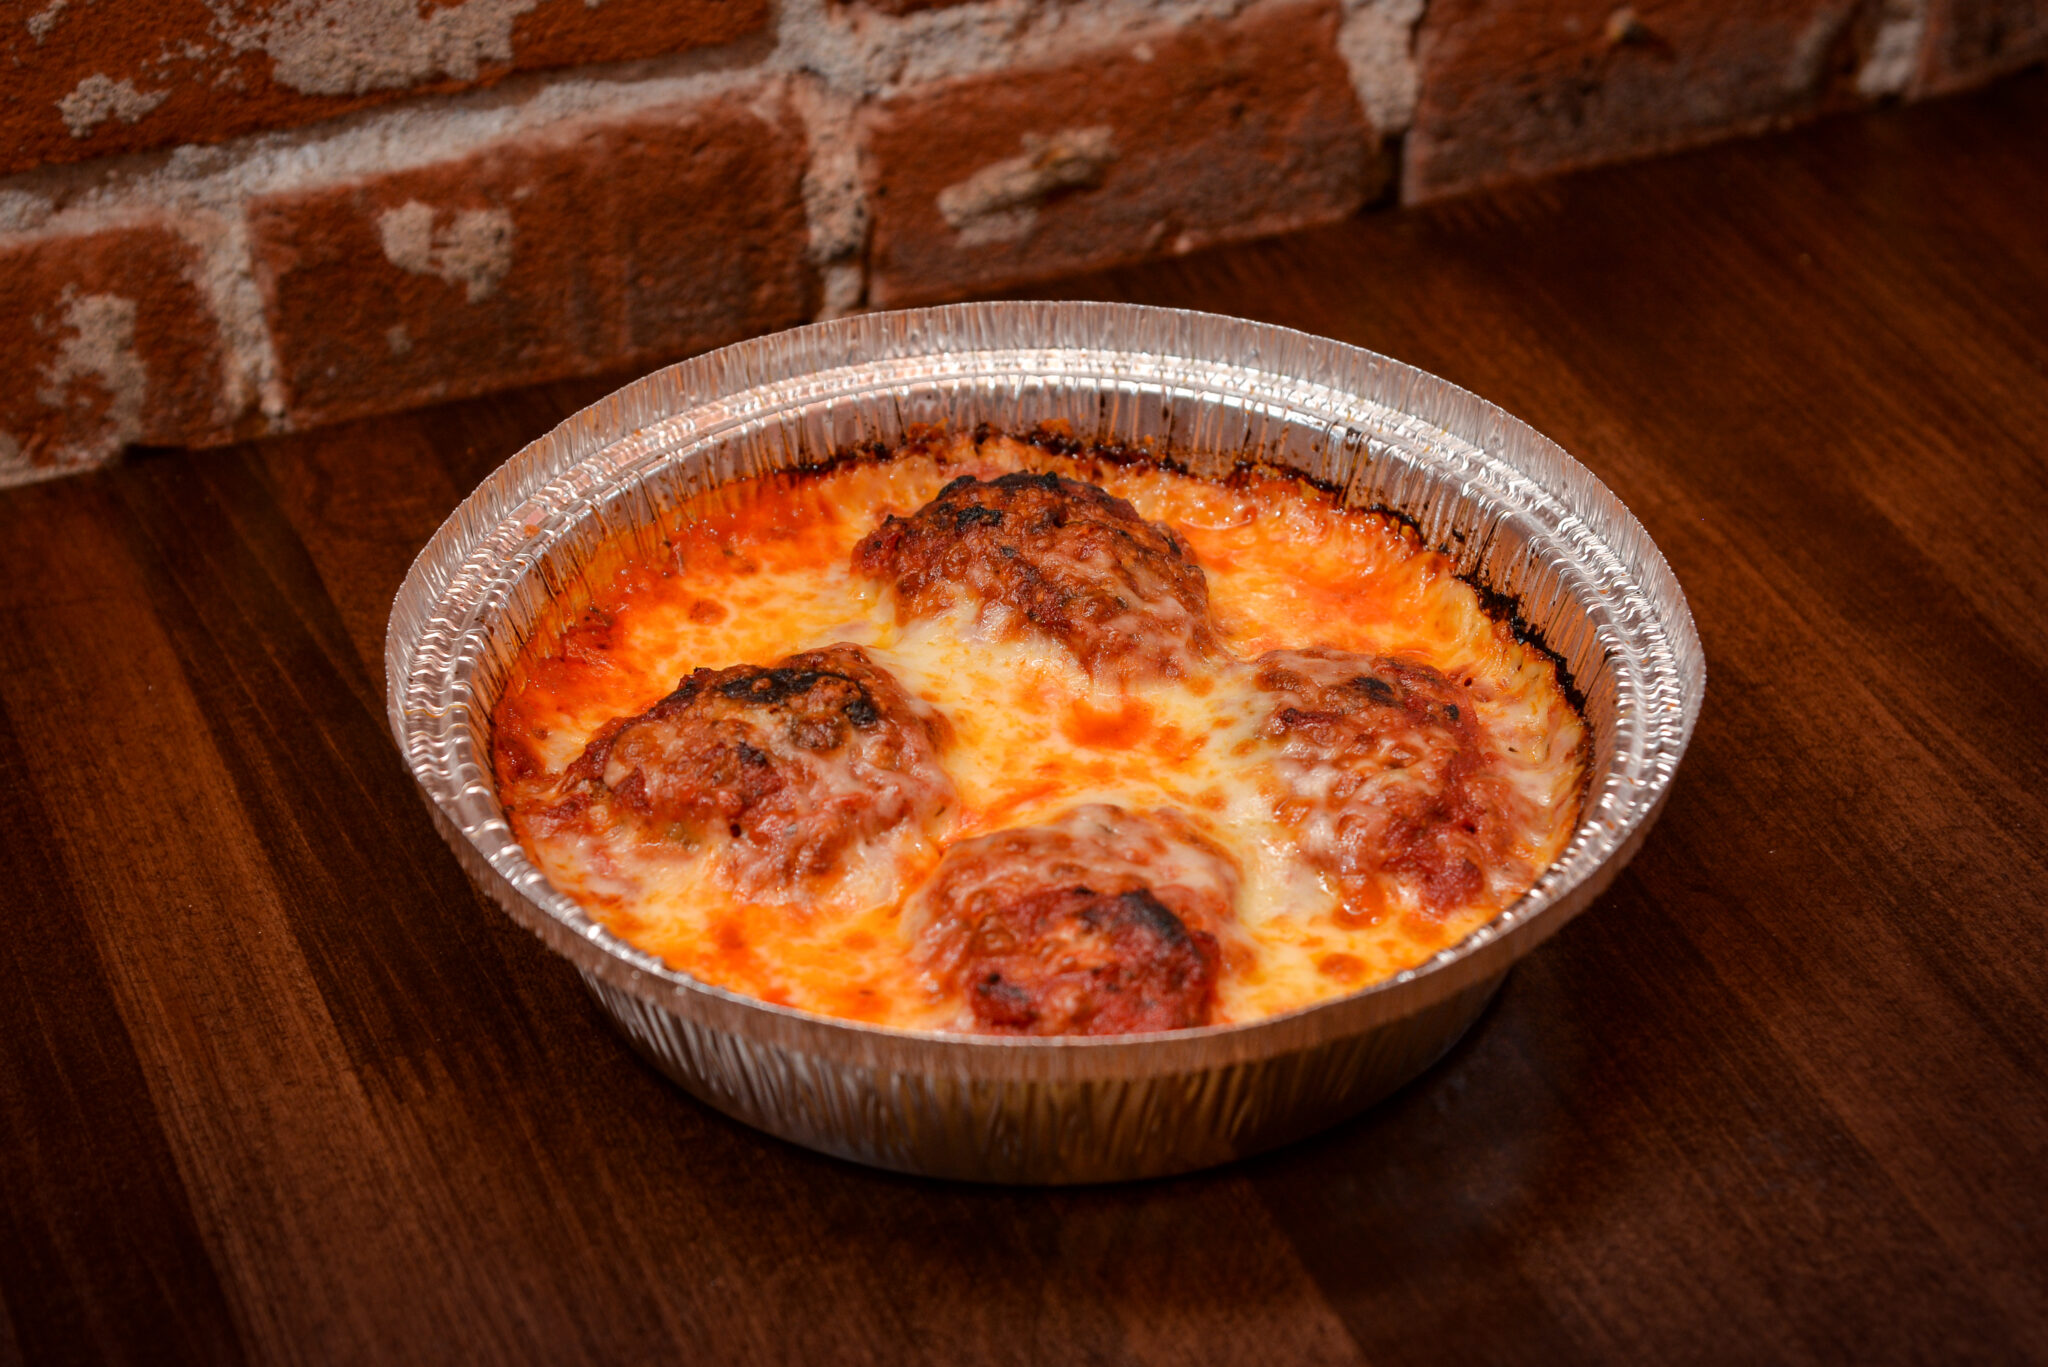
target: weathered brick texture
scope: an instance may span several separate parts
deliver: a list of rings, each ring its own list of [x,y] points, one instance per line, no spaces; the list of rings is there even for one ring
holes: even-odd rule
[[[1421,95],[1405,150],[1404,197],[1417,201],[1590,164],[1661,152],[1814,114],[1854,67],[1858,41],[1867,41],[1857,8],[1837,0],[1648,0],[1618,7],[1607,0],[1433,0],[1416,38]]]
[[[1916,86],[1919,93],[1941,93],[1969,88],[1991,78],[2048,59],[2048,0],[1929,0],[1926,40]]]
[[[870,298],[880,305],[920,302],[1345,217],[1386,184],[1389,166],[1333,46],[1339,12],[1332,3],[1257,8],[1227,23],[1199,22],[1173,32],[1139,35],[1115,48],[1079,52],[1062,64],[949,81],[882,103],[867,123],[874,229]]]
[[[262,198],[249,209],[254,254],[293,421],[313,423],[668,358],[803,321],[815,308],[815,280],[805,256],[802,130],[786,107],[726,97],[640,115],[628,122],[586,121],[467,156],[359,183]]]
[[[512,72],[657,56],[736,39],[766,27],[769,0],[463,0],[457,3],[381,0],[26,0],[1,8],[0,35],[0,173],[177,143],[214,142],[247,132],[303,124],[407,95],[489,85]]]
[[[0,371],[0,481],[31,479],[99,462],[128,443],[181,444],[205,438],[233,423],[223,398],[221,342],[197,281],[201,260],[192,248],[162,224],[142,224],[84,234],[0,240]]]
[[[1960,90],[2048,57],[2047,0],[357,0],[0,0],[0,404],[0,484],[102,461],[131,443],[209,444],[570,375],[635,369],[837,310],[935,301],[1344,217],[1396,186],[1407,203],[1764,129],[1858,103]]]

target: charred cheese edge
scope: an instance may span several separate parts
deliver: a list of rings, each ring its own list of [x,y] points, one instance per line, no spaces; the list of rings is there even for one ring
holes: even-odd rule
[[[1234,926],[1226,927],[1214,1023],[1247,1022],[1355,990],[1420,963],[1498,915],[1561,853],[1577,821],[1589,750],[1586,729],[1563,692],[1553,660],[1489,616],[1447,559],[1394,519],[1349,509],[1302,480],[1256,471],[1215,483],[1147,463],[1107,463],[1009,439],[960,437],[919,441],[893,458],[727,484],[694,499],[668,528],[669,556],[658,566],[617,555],[586,611],[535,633],[494,711],[494,767],[514,831],[550,881],[620,937],[709,984],[826,1015],[915,1029],[973,1029],[964,1004],[920,970],[903,909],[949,842],[1052,819],[1084,802],[1179,810],[1236,860],[1242,873]],[[830,885],[752,901],[734,894],[709,859],[679,859],[623,830],[537,831],[531,815],[604,722],[647,710],[695,668],[765,663],[839,642],[854,643],[951,724],[943,759],[959,804],[935,836],[904,830],[862,848]],[[900,625],[885,589],[849,568],[851,548],[887,515],[909,516],[961,473],[988,477],[1014,469],[1050,471],[1099,485],[1180,534],[1207,575],[1212,611],[1230,658],[1190,678],[1107,685],[1086,675],[1062,645],[1033,637],[991,638],[968,607]],[[1333,885],[1302,857],[1262,729],[1275,698],[1253,686],[1251,662],[1267,650],[1319,646],[1422,663],[1464,686],[1476,713],[1487,766],[1519,797],[1513,844],[1470,901],[1448,912],[1397,897],[1366,923],[1341,912]]]

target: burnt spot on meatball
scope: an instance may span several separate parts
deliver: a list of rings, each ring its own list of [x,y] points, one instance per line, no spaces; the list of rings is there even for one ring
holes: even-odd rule
[[[1389,907],[1390,894],[1405,890],[1428,912],[1442,914],[1473,903],[1487,890],[1489,872],[1508,861],[1518,795],[1491,773],[1467,688],[1422,664],[1322,648],[1272,651],[1254,663],[1254,681],[1273,701],[1262,735],[1279,750],[1273,766],[1281,788],[1279,815],[1296,830],[1304,856],[1334,881],[1342,898],[1344,918],[1358,924],[1374,920]]]
[[[643,840],[672,842],[682,854],[713,848],[723,857],[737,887],[748,896],[796,890],[807,880],[834,873],[852,846],[882,837],[907,822],[929,828],[954,805],[954,789],[938,758],[946,734],[943,718],[911,696],[858,646],[838,645],[789,657],[773,665],[695,670],[672,693],[644,713],[607,723],[564,773],[554,803],[529,815],[537,825],[626,821],[640,827]]]
[[[1182,539],[1167,526],[1144,521],[1130,503],[1096,486],[1049,473],[1013,472],[988,481],[963,475],[907,519],[891,515],[854,548],[854,572],[883,581],[893,589],[899,619],[907,621],[940,614],[962,603],[974,606],[985,624],[1006,635],[1036,634],[1064,644],[1091,675],[1130,679],[1185,677],[1219,649],[1205,576]]]
[[[969,1001],[977,1025],[989,1032],[1032,1034],[1126,1034],[1194,1027],[1207,1023],[1213,1003],[1217,952],[1213,937],[1191,931],[1145,888],[1113,895],[1081,886],[1049,889],[1003,907],[998,925],[985,925],[983,939],[1003,942],[994,953],[986,943],[978,946]]]
[[[952,846],[910,909],[923,964],[944,989],[959,993],[976,1030],[987,1034],[1100,1035],[1154,1032],[1206,1025],[1213,1017],[1221,959],[1219,937],[1233,925],[1239,873],[1228,857],[1175,811],[1135,813],[1105,804],[1079,807],[1050,823],[1007,830]]]

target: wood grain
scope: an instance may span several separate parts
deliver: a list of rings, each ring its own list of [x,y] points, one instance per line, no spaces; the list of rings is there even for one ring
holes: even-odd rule
[[[1967,99],[1843,118],[1801,132],[1070,282],[1058,292],[1235,313],[1373,346],[1493,397],[1583,458],[1646,522],[1688,590],[1711,661],[1707,711],[1661,827],[1603,903],[1521,967],[1474,1034],[1424,1080],[1357,1121],[1280,1153],[1187,1180],[1078,1192],[978,1190],[877,1174],[788,1147],[709,1113],[636,1063],[564,968],[475,895],[438,841],[382,727],[383,614],[413,554],[462,495],[509,454],[612,382],[557,386],[222,452],[146,454],[105,473],[8,494],[0,558],[0,834],[8,860],[0,1006],[0,1358],[51,1361],[863,1362],[2048,1361],[2048,612],[2048,78],[2035,74]]]

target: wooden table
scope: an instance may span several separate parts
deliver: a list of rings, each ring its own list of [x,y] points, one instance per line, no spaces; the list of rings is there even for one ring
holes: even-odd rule
[[[1426,1078],[1362,1118],[1283,1152],[1182,1181],[1064,1192],[969,1189],[874,1173],[768,1140],[684,1098],[621,1047],[563,966],[474,894],[437,838],[383,728],[381,642],[386,607],[417,546],[482,475],[608,384],[565,385],[220,452],[147,454],[106,473],[6,494],[0,577],[0,828],[9,868],[0,999],[0,1360],[967,1362],[2048,1361],[2048,317],[2048,79],[2035,74],[1984,94],[1073,282],[1058,293],[1196,307],[1282,323],[1396,354],[1493,398],[1572,449],[1642,516],[1688,589],[1711,662],[1707,710],[1661,826],[1605,901],[1524,964],[1470,1038]]]

